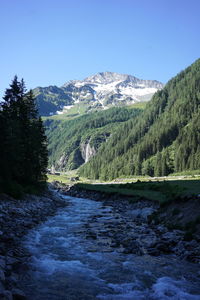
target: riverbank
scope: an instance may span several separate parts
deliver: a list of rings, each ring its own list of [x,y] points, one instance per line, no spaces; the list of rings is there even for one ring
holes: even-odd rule
[[[187,199],[187,201],[176,203],[176,206],[172,203],[164,207],[160,207],[159,202],[141,199],[135,201],[128,195],[121,195],[113,193],[109,194],[95,191],[81,189],[76,186],[67,186],[56,182],[51,186],[57,191],[73,197],[93,199],[93,200],[102,202],[105,209],[105,213],[98,213],[98,211],[88,219],[84,226],[84,238],[92,241],[96,240],[102,248],[102,252],[120,251],[124,254],[133,254],[146,257],[156,257],[162,255],[169,255],[198,264],[200,263],[200,236],[198,227],[193,236],[188,239],[186,230],[174,228],[169,229],[165,221],[178,221],[185,221],[187,215],[187,222],[193,216],[195,211],[199,212],[199,199]],[[17,200],[5,195],[1,195],[0,210],[0,298],[3,300],[21,300],[26,299],[25,293],[17,288],[20,280],[20,274],[26,274],[27,266],[31,255],[21,245],[21,241],[22,237],[35,227],[57,212],[58,208],[64,207],[68,205],[67,201],[62,199],[56,192],[48,191],[41,196],[28,195],[22,200]],[[95,248],[90,251],[95,252]]]
[[[92,199],[98,201],[103,201],[105,205],[110,205],[113,209],[114,215],[118,217],[112,220],[112,214],[109,223],[103,224],[103,230],[91,225],[97,222],[98,218],[103,216],[96,215],[88,224],[88,233],[90,237],[96,239],[100,236],[104,238],[111,237],[111,247],[120,246],[125,253],[134,253],[138,255],[147,255],[158,256],[162,254],[173,254],[181,259],[200,264],[200,226],[198,222],[198,218],[200,209],[200,198],[188,197],[175,202],[169,202],[163,206],[157,201],[153,201],[146,199],[137,199],[134,201],[132,196],[124,196],[113,193],[108,193],[91,190],[87,190],[75,185],[70,188],[65,188],[61,185],[57,184],[57,188],[61,190],[64,194],[76,197]]]
[[[172,254],[154,256],[147,253],[138,254],[134,252],[138,244],[147,244],[148,235],[143,234],[146,229],[139,219],[139,213],[144,217],[148,212],[147,208],[138,207],[138,210],[126,211],[120,214],[121,209],[119,205],[115,207],[106,201],[96,201],[84,198],[66,197],[69,204],[66,208],[59,209],[55,215],[29,232],[22,240],[22,245],[31,253],[31,258],[28,264],[28,270],[20,273],[20,287],[25,293],[29,300],[71,300],[130,299],[145,300],[183,299],[198,300],[200,295],[200,270],[199,265],[183,260]],[[133,236],[134,231],[136,240],[128,240],[129,236]],[[151,238],[149,230],[149,243]],[[137,214],[137,225],[135,218]],[[119,243],[114,244],[114,240]]]
[[[67,202],[60,197],[53,191],[48,190],[41,195],[42,196],[26,195],[22,200],[17,200],[7,195],[3,194],[0,195],[0,299],[4,300],[15,300],[26,299],[26,298],[23,292],[16,287],[19,279],[20,270],[23,270],[27,267],[26,262],[29,256],[29,253],[25,252],[21,245],[21,238],[32,228],[45,221],[47,217],[55,214],[58,208],[67,206]]]

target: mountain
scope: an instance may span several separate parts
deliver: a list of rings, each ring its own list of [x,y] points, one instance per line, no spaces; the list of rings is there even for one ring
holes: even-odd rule
[[[149,101],[155,92],[163,88],[163,84],[155,80],[142,80],[130,75],[114,73],[115,72],[103,72],[92,76],[88,77],[83,80],[72,80],[59,87],[54,86],[44,87],[45,88],[39,87],[33,90],[37,101],[40,114],[46,116],[56,114],[61,114],[65,113],[72,114],[77,114],[99,110],[106,109],[113,106],[120,106],[129,105],[138,102]]]
[[[96,156],[80,168],[80,174],[85,177],[96,178],[107,180],[126,175],[141,175],[160,176],[175,172],[181,172],[187,170],[195,170],[200,169],[200,71],[200,58],[197,61],[168,82],[164,88],[156,93],[150,102],[148,102],[145,109],[137,118],[131,119],[120,126],[117,131],[100,147]]]
[[[78,168],[83,164],[88,162],[93,156],[97,154],[100,146],[107,141],[114,132],[118,130],[119,126],[128,120],[136,117],[141,113],[141,109],[128,108],[122,107],[112,108],[106,110],[90,113],[72,119],[64,120],[58,120],[47,118],[45,122],[46,132],[48,138],[49,162],[49,167],[53,166],[57,170],[64,171]]]

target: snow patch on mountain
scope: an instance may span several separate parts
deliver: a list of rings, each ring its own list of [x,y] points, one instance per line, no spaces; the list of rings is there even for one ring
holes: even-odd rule
[[[78,113],[80,109],[79,104],[85,107],[84,111],[89,112],[93,110],[104,109],[114,106],[130,105],[137,102],[149,101],[155,92],[163,88],[163,84],[155,80],[145,80],[139,79],[131,75],[115,73],[116,72],[101,72],[84,79],[85,80],[73,80],[69,81],[60,87],[52,86],[42,88],[40,87],[35,89],[34,91],[40,112],[43,115],[50,115],[53,110],[55,114],[67,113],[72,107],[76,106]]]
[[[120,101],[127,101],[126,105],[143,100],[147,101],[151,99],[152,95],[159,89],[163,88],[163,84],[155,80],[142,80],[130,75],[125,74],[121,74],[113,72],[102,72],[89,77],[88,77],[83,80],[77,80],[71,81],[62,86],[66,88],[69,84],[73,84],[76,88],[89,87],[94,90],[94,99],[99,102],[103,106],[105,106],[105,98],[113,96],[113,98],[117,98],[119,102]],[[78,98],[75,102],[76,103],[80,102]],[[144,95],[146,98],[141,99]],[[108,103],[112,104],[111,101]],[[85,98],[87,94],[86,93]]]

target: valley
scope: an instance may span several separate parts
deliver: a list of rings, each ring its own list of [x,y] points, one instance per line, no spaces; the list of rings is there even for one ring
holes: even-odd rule
[[[64,1],[0,1],[1,38],[0,123],[0,300],[200,300],[200,58],[199,19],[200,2],[196,0],[186,1],[97,1],[91,0]]]
[[[149,86],[155,86],[158,90],[148,102],[134,101],[128,106],[127,102],[122,104],[121,100],[114,100],[104,109],[99,107],[92,110],[87,108],[94,102],[90,98],[86,104],[82,103],[80,93],[78,102],[65,113],[43,117],[49,143],[48,147],[49,153],[49,167],[59,172],[64,172],[78,169],[78,176],[103,181],[109,181],[120,177],[148,176],[152,177],[167,176],[171,174],[192,172],[199,175],[200,165],[199,131],[200,95],[199,87],[200,77],[200,59],[173,78],[161,89],[161,85],[154,81],[143,81],[115,73],[100,73],[85,80],[71,83],[80,86],[89,82],[96,85],[104,90],[106,86],[116,86],[116,81],[122,80],[120,86],[125,87],[130,86],[139,90],[142,84]],[[101,99],[105,99],[107,94],[103,93]],[[134,87],[137,83],[138,88]]]
[[[131,76],[108,72],[99,73],[82,81],[72,81],[61,88],[53,87],[42,88],[36,91],[36,99],[42,118],[38,116],[32,91],[26,95],[23,81],[19,82],[15,76],[12,88],[6,90],[7,103],[2,105],[1,120],[5,134],[0,136],[6,148],[1,148],[2,156],[0,162],[6,172],[1,174],[0,263],[0,297],[5,300],[16,299],[41,300],[74,299],[146,299],[157,300],[174,299],[195,300],[199,299],[200,227],[200,150],[199,146],[200,136],[199,118],[200,110],[200,59],[170,80],[164,87],[158,81],[144,81]],[[18,148],[17,156],[13,151],[10,159],[7,150],[14,147]],[[6,161],[9,161],[10,170],[7,168]],[[34,166],[29,158],[34,158]],[[12,131],[6,125],[12,125]]]

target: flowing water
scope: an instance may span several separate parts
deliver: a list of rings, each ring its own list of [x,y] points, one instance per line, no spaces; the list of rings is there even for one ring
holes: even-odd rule
[[[109,251],[98,242],[98,239],[87,239],[85,233],[85,225],[90,217],[100,212],[107,218],[110,207],[105,207],[102,203],[86,199],[76,198],[65,196],[70,205],[58,211],[57,215],[50,217],[47,221],[30,232],[24,239],[24,247],[28,249],[31,254],[31,260],[29,264],[29,269],[21,281],[21,287],[25,292],[30,300],[82,300],[99,299],[154,300],[158,299],[163,300],[200,300],[200,271],[199,266],[179,260],[173,256],[165,255],[154,257],[148,255],[140,256],[129,254],[124,254],[118,247]]]

